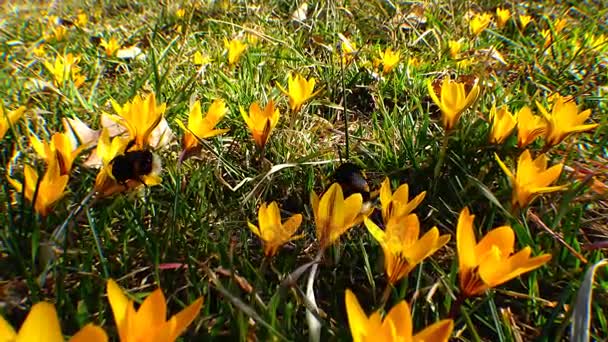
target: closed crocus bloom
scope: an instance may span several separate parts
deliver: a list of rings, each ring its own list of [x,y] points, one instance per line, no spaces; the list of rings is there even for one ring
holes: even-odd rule
[[[53,31],[53,35],[56,41],[61,41],[65,38],[68,33],[68,28],[62,25],[58,25],[52,29]]]
[[[281,85],[277,84],[277,85],[282,92],[289,97],[289,101],[290,107],[293,112],[299,112],[303,104],[318,93],[318,91],[313,93],[316,80],[312,77],[308,80],[298,74],[294,75],[289,75],[288,80],[288,88],[286,91]]]
[[[11,126],[15,124],[22,116],[26,109],[24,106],[21,106],[16,109],[12,111],[5,112],[4,106],[0,103],[0,140],[2,140]]]
[[[588,131],[598,127],[598,124],[584,124],[591,114],[591,109],[580,112],[578,107],[575,101],[568,98],[558,95],[554,97],[551,113],[541,104],[537,102],[537,105],[547,124],[545,136],[545,140],[548,147],[554,146],[560,143],[571,134]]]
[[[472,34],[475,36],[479,35],[482,32],[488,27],[492,19],[492,18],[491,14],[487,13],[482,13],[484,14],[475,14],[469,23],[469,28]]]
[[[102,38],[100,42],[100,46],[103,47],[107,56],[114,56],[117,50],[121,48],[121,45],[115,37],[111,37],[108,41],[104,38]]]
[[[173,342],[184,332],[198,314],[202,306],[203,301],[202,297],[197,300],[177,314],[166,320],[167,310],[164,294],[160,288],[151,293],[143,302],[136,311],[134,307],[133,302],[126,297],[120,287],[111,278],[107,283],[107,293],[109,302],[112,309],[120,340],[122,342],[154,341],[159,342]]]
[[[553,37],[552,33],[550,29],[545,29],[540,31],[541,35],[544,38],[543,49],[547,49],[553,42]]]
[[[111,102],[112,106],[118,115],[111,115],[109,118],[128,129],[129,135],[129,139],[133,145],[129,150],[135,150],[144,149],[148,147],[150,143],[150,138],[151,134],[159,124],[163,118],[166,107],[165,102],[157,106],[154,92],[142,97],[138,95],[130,101],[129,101],[122,106],[112,99]]]
[[[511,16],[509,9],[503,9],[499,7],[499,8],[496,9],[496,24],[498,28],[500,28],[504,27]]]
[[[386,177],[381,186],[379,195],[382,209],[382,215],[384,223],[388,222],[391,217],[402,217],[406,216],[410,213],[421,203],[427,193],[424,191],[409,201],[409,188],[408,184],[401,184],[393,194],[391,189],[390,180]]]
[[[430,80],[427,81],[427,86],[429,94],[434,102],[440,109],[442,113],[442,122],[446,131],[449,131],[454,128],[464,110],[471,106],[477,98],[480,92],[479,86],[476,82],[467,95],[464,84],[447,78],[442,81],[440,92],[440,97],[438,97],[434,90]]]
[[[365,218],[364,222],[369,231],[378,242],[383,249],[385,270],[389,279],[389,283],[395,284],[404,277],[419,263],[434,253],[443,246],[450,240],[450,235],[445,235],[439,236],[438,228],[434,227],[419,238],[420,226],[418,218],[415,214],[405,216],[397,216],[391,217],[385,225],[386,229],[384,231],[380,228],[368,218]]]
[[[24,166],[24,182],[20,182],[9,177],[8,180],[17,192],[23,192],[26,199],[32,202],[36,195],[34,206],[36,212],[43,216],[47,216],[50,212],[54,204],[63,197],[68,181],[68,175],[61,175],[60,170],[59,163],[56,158],[52,158],[48,162],[46,171],[38,186],[39,177],[38,173],[35,169],[28,165]]]
[[[462,48],[463,44],[461,40],[456,41],[454,40],[449,40],[448,42],[448,46],[451,58],[457,58]]]
[[[490,119],[492,124],[490,135],[490,143],[500,144],[504,142],[511,134],[515,127],[517,123],[517,117],[509,112],[507,108],[503,107],[499,108],[498,110],[493,106],[490,112]]]
[[[230,129],[216,129],[215,127],[222,119],[228,111],[225,102],[217,98],[210,106],[205,116],[202,115],[200,102],[196,101],[191,107],[188,119],[188,123],[187,128],[180,120],[176,120],[177,124],[185,131],[182,141],[182,147],[184,151],[194,150],[199,144],[197,139],[207,139],[228,132]]]
[[[17,333],[0,315],[0,341],[7,342],[13,341],[18,342],[65,342],[62,334],[56,310],[52,304],[45,302],[40,302],[33,305],[30,311]],[[104,330],[92,324],[89,324],[84,327],[71,338],[70,337],[69,342],[107,342],[108,338]]]
[[[361,212],[363,202],[361,194],[356,193],[345,199],[344,198],[342,189],[338,183],[333,183],[320,199],[313,191],[311,194],[311,204],[315,220],[317,241],[319,242],[321,251],[333,244],[342,234],[355,225],[361,222],[364,216]]]
[[[531,153],[526,149],[520,156],[518,160],[516,174],[514,175],[500,159],[496,154],[495,156],[497,161],[509,179],[513,189],[512,196],[512,203],[516,206],[523,208],[532,202],[537,195],[539,194],[557,191],[567,188],[567,185],[559,186],[549,186],[559,178],[564,164],[557,164],[547,169],[547,157],[543,154],[532,160]]]
[[[49,163],[52,159],[56,158],[59,163],[59,166],[61,175],[66,175],[70,173],[74,161],[78,155],[83,149],[84,146],[78,147],[74,146],[68,134],[64,133],[54,133],[51,138],[50,142],[42,141],[34,135],[30,135],[30,141],[34,149],[38,155]]]
[[[281,219],[280,212],[276,201],[269,204],[263,203],[259,209],[258,214],[258,226],[248,222],[248,225],[252,232],[260,238],[264,244],[264,252],[266,256],[273,256],[282,245],[292,240],[297,239],[303,235],[293,236],[301,224],[302,220],[302,214],[297,214],[293,215],[282,224]]]
[[[530,257],[531,249],[528,245],[518,252],[514,252],[515,237],[512,228],[508,226],[499,227],[488,232],[477,244],[473,226],[474,216],[470,214],[468,208],[464,208],[460,214],[456,232],[459,269],[460,288],[463,294],[468,297],[480,295],[489,289],[500,285],[512,279],[537,268],[548,262],[551,258],[551,254],[545,254],[535,257]]]
[[[400,60],[401,55],[399,50],[393,52],[392,48],[388,47],[384,52],[380,51],[379,54],[379,59],[377,59],[375,64],[382,64],[383,68],[383,74],[387,74],[391,72],[398,64]]]
[[[414,335],[413,330],[412,318],[409,306],[405,300],[400,302],[392,308],[383,319],[379,311],[373,313],[368,317],[360,305],[356,296],[348,289],[345,291],[345,302],[351,334],[354,342],[372,342],[376,341],[391,342],[447,342],[453,330],[453,321],[450,319],[440,321],[431,325]]]
[[[519,15],[519,18],[520,28],[522,31],[525,30],[525,29],[532,20],[532,17],[528,15]]]
[[[224,45],[228,52],[228,65],[232,66],[237,63],[241,56],[247,48],[247,44],[245,44],[237,39],[233,39],[230,41],[224,38]]]
[[[518,147],[521,148],[525,147],[531,143],[539,136],[544,134],[546,129],[546,124],[542,117],[534,115],[531,110],[528,106],[523,106],[517,113],[517,123]]]
[[[257,102],[251,103],[248,114],[241,106],[240,109],[241,114],[253,137],[256,144],[260,149],[264,148],[272,131],[278,122],[280,114],[278,109],[275,109],[274,102],[270,99],[265,108],[262,110]]]

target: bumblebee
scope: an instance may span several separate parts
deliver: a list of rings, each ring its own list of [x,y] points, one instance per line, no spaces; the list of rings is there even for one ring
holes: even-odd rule
[[[110,163],[112,176],[114,177],[119,184],[125,185],[130,180],[138,181],[145,185],[145,183],[141,177],[154,173],[160,173],[161,166],[160,159],[156,154],[148,150],[138,150],[136,151],[129,151],[115,157]]]
[[[339,183],[342,188],[343,192],[345,198],[353,194],[358,193],[362,194],[363,202],[368,202],[370,199],[370,189],[364,174],[358,166],[349,162],[341,164],[336,170],[333,175],[333,181]]]

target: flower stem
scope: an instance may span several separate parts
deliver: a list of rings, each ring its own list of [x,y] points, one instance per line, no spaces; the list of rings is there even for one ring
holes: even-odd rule
[[[389,281],[386,286],[384,290],[382,295],[380,304],[380,308],[383,308],[386,304],[387,303],[391,293],[392,287],[391,283]]]
[[[472,335],[472,337],[473,341],[477,342],[481,342],[481,339],[478,333],[475,328],[471,319],[466,310],[460,310]]]
[[[439,157],[434,169],[434,176],[433,180],[434,184],[433,188],[435,189],[435,188],[437,184],[437,179],[439,175],[444,162],[447,151],[449,136],[449,132],[446,131],[442,141]]]

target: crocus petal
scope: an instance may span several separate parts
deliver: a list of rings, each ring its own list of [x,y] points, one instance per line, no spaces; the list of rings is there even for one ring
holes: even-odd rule
[[[416,264],[420,263],[423,259],[432,254],[442,246],[437,246],[437,241],[439,237],[438,229],[434,227],[426,233],[417,241],[411,245],[411,247],[404,251],[408,259],[412,264]]]
[[[199,313],[203,303],[203,298],[201,297],[195,301],[177,314],[172,317],[172,320],[175,319],[176,323],[173,333],[169,341],[173,341],[185,331],[188,326],[189,326]]]
[[[454,324],[452,319],[446,319],[433,324],[427,327],[423,330],[416,334],[413,338],[412,342],[431,342],[429,341],[438,342],[447,342],[452,334]]]
[[[410,339],[413,333],[413,330],[411,314],[409,307],[406,301],[400,301],[397,305],[393,306],[384,319],[382,324],[383,330],[392,330],[394,334],[394,341],[406,341]],[[388,325],[392,325],[392,327],[388,327]]]
[[[13,341],[16,337],[17,336],[15,331],[11,325],[1,316],[0,317],[0,335],[2,339],[0,341],[4,342],[8,342]]]
[[[370,233],[376,240],[381,245],[385,245],[386,243],[386,236],[385,232],[381,229],[370,219],[366,217],[364,220],[364,223]]]
[[[107,283],[107,293],[109,302],[112,309],[116,325],[120,333],[124,324],[127,313],[127,308],[132,305],[128,299],[124,294],[122,290],[116,283],[113,279],[109,279]]]
[[[150,326],[157,326],[165,322],[167,315],[165,298],[160,287],[148,295],[137,311],[135,321],[141,324],[136,325],[136,331],[145,331],[143,324]]]
[[[16,342],[44,341],[45,342],[64,342],[56,311],[52,304],[44,302],[41,302],[33,305],[25,321],[22,325],[16,338]]]
[[[361,194],[355,193],[347,198],[344,202],[344,208],[343,206],[344,213],[343,224],[347,225],[346,229],[355,224],[361,210],[363,202]]]
[[[104,342],[108,341],[108,337],[104,330],[101,328],[92,324],[89,324],[84,327],[69,340],[69,342]]]
[[[460,269],[467,268],[473,268],[477,265],[475,250],[476,240],[473,228],[474,215],[470,215],[468,208],[465,207],[461,212],[458,220],[456,236],[458,257],[459,261]]]
[[[261,234],[259,228],[248,221],[248,226],[253,233],[259,237],[261,237]]]
[[[513,252],[514,248],[515,240],[515,236],[513,231],[510,226],[503,226],[494,229],[487,233],[479,242],[475,248],[475,255],[480,256],[484,256],[494,247],[499,249],[503,256],[508,256]]]
[[[509,169],[499,157],[495,152],[495,158],[498,163],[500,167],[505,173],[509,179],[509,182],[512,183],[514,182],[515,178],[513,175],[513,174]]]
[[[354,341],[362,341],[367,333],[368,320],[367,316],[361,307],[355,295],[347,288],[345,295],[345,301],[348,319],[352,337]]]
[[[289,236],[293,235],[297,230],[300,226],[302,221],[302,215],[300,214],[296,214],[287,219],[283,225],[283,229],[285,234]]]

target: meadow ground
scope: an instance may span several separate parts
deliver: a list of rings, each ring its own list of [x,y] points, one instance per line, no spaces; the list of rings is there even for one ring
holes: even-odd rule
[[[414,333],[445,319],[428,329],[435,340],[488,341],[555,341],[568,339],[575,298],[587,268],[604,258],[608,242],[608,28],[608,9],[599,1],[575,2],[534,1],[236,1],[112,1],[3,3],[0,24],[0,97],[3,108],[0,119],[0,313],[17,331],[35,303],[46,301],[53,306],[34,306],[48,318],[27,320],[39,331],[52,328],[54,306],[65,337],[73,335],[89,322],[103,328],[112,339],[163,332],[187,340],[303,340],[320,333],[320,341],[360,340],[368,333],[378,336],[413,326]],[[591,309],[591,339],[608,339],[608,278],[598,271]],[[354,296],[367,316],[377,310],[385,319],[384,328],[363,318]],[[187,307],[173,322],[183,333],[162,322]],[[149,298],[135,316],[127,299],[140,303]],[[349,161],[365,172],[340,167]],[[0,333],[14,333],[0,324]]]

